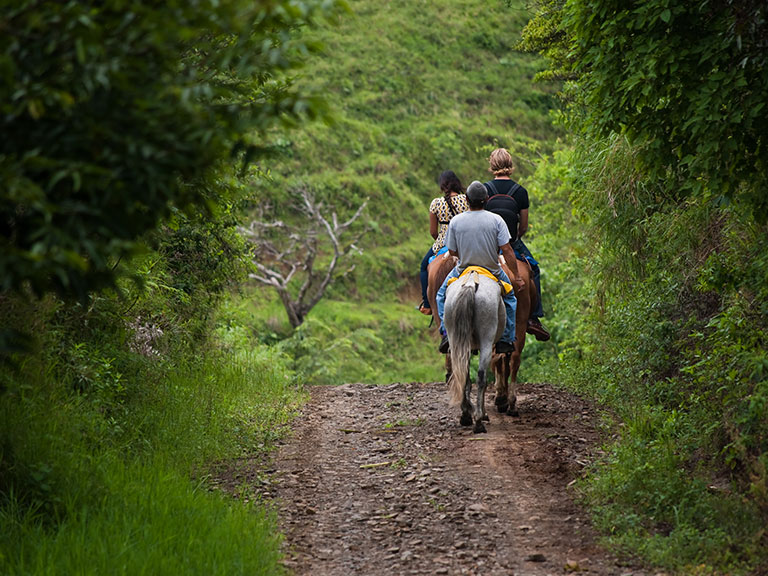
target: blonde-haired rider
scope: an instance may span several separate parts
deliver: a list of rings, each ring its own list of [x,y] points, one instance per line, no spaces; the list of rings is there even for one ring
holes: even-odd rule
[[[531,317],[528,322],[527,332],[535,336],[537,340],[545,341],[550,338],[549,332],[542,326],[540,318],[544,315],[542,304],[540,280],[540,271],[538,263],[522,240],[528,229],[529,209],[530,202],[528,192],[523,186],[511,179],[511,175],[514,171],[514,162],[509,152],[503,148],[499,148],[492,151],[489,158],[489,169],[494,175],[494,180],[484,183],[490,198],[499,194],[510,196],[516,202],[519,212],[516,230],[509,230],[512,239],[511,243],[514,251],[526,257],[531,264],[533,272],[533,279],[538,295],[538,302],[536,307],[531,313]]]

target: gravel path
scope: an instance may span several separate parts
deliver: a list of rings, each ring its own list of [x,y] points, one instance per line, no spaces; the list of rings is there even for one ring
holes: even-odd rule
[[[328,576],[367,575],[541,575],[579,572],[598,575],[643,575],[642,570],[621,564],[599,547],[584,510],[574,501],[573,482],[596,453],[598,436],[595,426],[596,414],[585,401],[546,384],[522,384],[518,393],[519,418],[495,413],[492,392],[487,399],[490,421],[487,434],[476,435],[459,425],[459,408],[449,406],[444,383],[397,383],[385,386],[353,385],[314,388],[301,417],[296,420],[292,436],[281,446],[269,469],[259,471],[258,493],[277,507],[280,525],[285,534],[286,567],[296,575]]]

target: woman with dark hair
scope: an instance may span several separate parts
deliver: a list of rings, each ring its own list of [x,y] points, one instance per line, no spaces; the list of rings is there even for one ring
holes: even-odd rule
[[[469,209],[464,189],[459,179],[453,171],[448,170],[441,173],[438,182],[443,195],[432,200],[429,210],[430,228],[430,233],[434,241],[421,263],[420,277],[422,292],[422,302],[418,310],[425,315],[431,315],[432,313],[427,297],[428,274],[427,269],[431,258],[439,252],[445,245],[446,232],[450,221],[456,215]]]

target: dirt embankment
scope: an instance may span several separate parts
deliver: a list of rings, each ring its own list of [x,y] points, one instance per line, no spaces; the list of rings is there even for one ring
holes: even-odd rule
[[[573,500],[572,482],[595,455],[597,443],[593,409],[579,398],[545,384],[523,384],[518,393],[519,418],[495,413],[492,392],[487,399],[490,421],[487,434],[476,435],[459,425],[459,408],[449,406],[444,383],[397,383],[386,386],[351,384],[340,387],[317,387],[295,426],[293,434],[280,449],[256,489],[276,506],[285,536],[286,566],[296,575],[437,575],[441,574],[540,575],[578,572],[597,575],[642,575],[642,570],[621,564],[598,546],[584,510]],[[256,477],[256,470],[242,470],[228,479],[232,486]]]

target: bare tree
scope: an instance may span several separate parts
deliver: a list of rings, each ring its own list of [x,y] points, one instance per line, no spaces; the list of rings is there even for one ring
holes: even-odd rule
[[[336,211],[331,212],[330,220],[323,215],[323,207],[307,189],[299,190],[303,203],[301,210],[307,216],[306,227],[300,230],[291,229],[282,221],[265,222],[260,219],[253,220],[248,227],[239,227],[242,234],[257,247],[254,262],[258,272],[249,276],[276,289],[286,310],[291,325],[294,329],[302,324],[310,310],[322,299],[327,289],[336,278],[346,275],[354,269],[354,264],[340,275],[336,270],[342,260],[352,252],[361,252],[356,244],[365,232],[364,228],[342,243],[341,236],[349,232],[351,226],[362,214],[367,204],[367,199],[358,208],[354,215],[343,223],[339,223]],[[332,254],[328,263],[320,264],[318,258],[324,261],[320,252],[325,240],[329,240]],[[301,282],[295,297],[289,287],[292,283]]]

